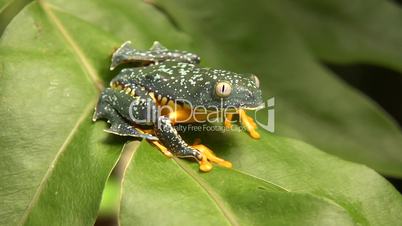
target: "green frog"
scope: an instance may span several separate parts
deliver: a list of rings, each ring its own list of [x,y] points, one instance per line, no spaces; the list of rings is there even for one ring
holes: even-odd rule
[[[204,122],[221,114],[225,115],[224,123],[225,127],[232,127],[232,115],[239,115],[243,126],[247,129],[252,138],[259,139],[257,127],[252,118],[246,115],[245,111],[258,109],[264,106],[257,76],[250,74],[241,74],[225,70],[199,67],[200,58],[195,54],[184,51],[169,50],[156,41],[149,51],[140,51],[133,48],[127,41],[112,56],[112,69],[121,64],[132,63],[133,67],[122,69],[110,83],[110,87],[105,89],[101,94],[93,116],[93,121],[104,118],[110,125],[106,132],[122,136],[127,136],[146,139],[157,147],[161,152],[170,157],[175,156],[181,158],[193,158],[199,162],[201,171],[210,171],[214,163],[224,167],[233,167],[230,162],[218,157],[207,147],[197,142],[192,145],[186,143],[175,128],[175,124]]]

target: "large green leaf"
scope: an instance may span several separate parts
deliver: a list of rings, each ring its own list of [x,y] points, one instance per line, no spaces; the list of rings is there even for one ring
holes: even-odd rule
[[[395,122],[375,103],[346,85],[320,64],[319,60],[323,59],[335,62],[369,62],[398,69],[401,61],[399,39],[401,33],[402,20],[394,19],[402,16],[401,10],[384,0],[357,1],[351,9],[349,3],[334,0],[323,2],[318,0],[302,1],[253,1],[252,5],[239,0],[224,1],[161,0],[154,3],[157,7],[138,2],[127,2],[123,0],[97,2],[72,0],[67,4],[61,0],[53,0],[52,3],[73,15],[91,23],[125,40],[132,40],[135,46],[148,47],[153,40],[158,40],[172,48],[191,49],[201,55],[204,66],[210,66],[242,72],[250,72],[258,74],[261,79],[265,98],[276,96],[276,133],[303,140],[316,146],[323,150],[349,160],[365,164],[384,174],[397,177],[402,177],[402,134]],[[175,32],[175,26],[167,23],[168,18],[179,26],[180,31],[190,36],[192,41],[189,46],[187,36]],[[385,26],[381,26],[372,21],[382,21]],[[87,13],[89,8],[98,14]],[[168,16],[164,19],[160,13],[164,13]],[[370,9],[370,13],[365,13],[365,8]],[[266,118],[262,113],[259,118]]]
[[[0,35],[2,34],[5,28],[14,16],[20,12],[22,8],[30,2],[30,0],[0,0]]]
[[[295,140],[273,136],[265,136],[259,141],[252,141],[247,135],[239,133],[225,134],[214,133],[204,136],[216,150],[225,150],[223,156],[233,161],[236,170],[216,168],[210,173],[199,173],[196,163],[175,159],[169,159],[157,152],[155,148],[145,143],[136,151],[124,178],[123,192],[120,217],[122,225],[288,225],[396,225],[402,209],[402,198],[389,183],[371,169],[344,161],[321,152],[311,146]]]
[[[221,1],[162,0],[157,1],[177,22],[182,29],[194,38],[194,46],[208,65],[227,68],[242,72],[253,72],[260,76],[265,97],[276,96],[276,112],[277,117],[276,128],[278,134],[294,137],[315,145],[323,150],[350,160],[366,164],[383,173],[394,176],[402,176],[402,133],[391,118],[374,103],[343,84],[317,62],[317,57],[323,56],[327,59],[336,59],[346,55],[345,61],[368,61],[386,66],[385,61],[393,65],[397,62],[402,68],[400,41],[392,42],[402,36],[402,20],[395,20],[391,18],[402,17],[402,11],[398,8],[392,9],[390,4],[375,0],[354,2],[351,9],[349,2],[336,0],[323,2],[318,0],[305,1],[291,4],[290,1],[256,1],[251,4],[246,4],[242,1]],[[353,48],[340,48],[331,55],[333,43],[344,44],[362,43]],[[312,31],[317,23],[337,34],[332,36],[323,29]],[[389,16],[391,22],[380,26],[370,23],[378,19],[383,21]],[[359,8],[368,4],[372,13],[360,16],[364,10]],[[305,44],[301,36],[307,36],[310,45]],[[315,23],[309,26],[308,18],[314,17]],[[320,46],[315,46],[313,54],[309,48],[312,43]],[[377,34],[385,34],[383,39],[379,39]],[[351,50],[360,54],[348,55]],[[322,46],[324,42],[329,46],[324,50]],[[342,16],[341,12],[348,12],[347,16]],[[368,51],[372,57],[364,57]],[[347,27],[349,32],[341,32]],[[323,20],[318,16],[324,13]],[[387,11],[393,11],[388,16]],[[321,53],[314,56],[314,52]],[[324,12],[319,10],[325,8]]]
[[[112,47],[119,42],[109,35],[83,22],[50,8],[44,3],[40,5],[34,2],[17,15],[4,32],[0,42],[1,65],[0,100],[0,117],[2,121],[0,135],[0,163],[1,181],[0,198],[2,202],[0,210],[0,225],[26,224],[31,225],[90,225],[94,223],[105,183],[120,154],[122,140],[114,140],[102,131],[106,123],[92,124],[91,117],[102,82],[101,75],[107,75],[108,55]],[[84,53],[83,48],[89,36],[97,45],[90,45],[91,54]],[[75,39],[71,36],[73,32],[85,34]]]
[[[4,11],[3,10],[13,1],[11,0],[0,0],[0,13]]]
[[[104,185],[112,169],[118,160],[124,140],[109,135],[103,132],[106,123],[101,122],[93,124],[90,119],[100,90],[104,85],[104,81],[109,81],[113,75],[108,69],[113,48],[118,47],[122,41],[77,17],[67,13],[44,1],[32,3],[15,17],[4,32],[0,42],[1,69],[0,74],[0,115],[3,129],[0,133],[0,159],[1,183],[0,196],[3,201],[0,210],[0,225],[28,224],[33,225],[91,225],[95,221]],[[139,28],[138,32],[151,44],[153,39],[146,36],[148,28]],[[87,10],[86,15],[98,15],[96,11]],[[175,32],[171,31],[172,40],[177,40]],[[108,8],[109,13],[114,8]]]
[[[186,35],[176,30],[167,18],[152,6],[139,0],[135,1],[117,0],[106,0],[101,2],[94,0],[85,1],[73,0],[67,3],[62,0],[48,0],[52,5],[67,13],[97,26],[105,31],[118,37],[124,41],[131,40],[135,47],[145,49],[149,48],[155,40],[161,41],[165,45],[171,48],[180,48],[189,49],[188,45],[190,38]]]
[[[117,160],[124,140],[104,133],[105,123],[91,123],[90,118],[99,91],[114,75],[108,71],[110,52],[124,40],[132,40],[137,47],[146,48],[156,39],[170,47],[199,51],[207,65],[261,74],[266,96],[275,95],[279,106],[277,110],[279,132],[306,140],[347,158],[364,162],[392,175],[400,175],[398,146],[401,132],[371,103],[332,78],[315,60],[298,34],[288,27],[288,21],[269,14],[272,24],[262,29],[255,24],[257,19],[266,20],[262,13],[270,12],[266,6],[248,5],[243,7],[215,2],[197,5],[197,10],[187,1],[173,7],[172,2],[164,6],[188,35],[178,31],[159,10],[142,2],[126,1],[36,1],[19,13],[5,31],[0,41],[0,117],[4,129],[0,133],[0,163],[1,179],[0,196],[4,204],[0,206],[1,225],[90,225],[94,222],[105,182]],[[397,217],[401,210],[401,197],[386,181],[373,171],[326,155],[303,143],[262,133],[262,141],[253,141],[244,134],[200,134],[206,144],[233,162],[236,170],[216,169],[211,174],[199,174],[195,163],[179,160],[167,159],[146,143],[136,152],[135,157],[127,172],[123,193],[122,224],[160,223],[163,216],[166,223],[187,222],[201,223],[246,224],[269,222],[276,224],[288,224],[294,222],[302,224],[398,224]],[[204,212],[212,213],[204,220],[190,217]],[[333,108],[343,113],[337,114],[327,108],[329,97]],[[377,147],[384,148],[385,152],[377,155],[371,151]],[[338,100],[340,91],[350,95],[344,100]],[[153,212],[142,213],[151,207]],[[252,7],[254,14],[245,7]]]

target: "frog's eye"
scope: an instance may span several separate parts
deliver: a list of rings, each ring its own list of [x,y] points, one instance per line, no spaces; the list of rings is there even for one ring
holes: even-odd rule
[[[221,97],[226,97],[230,95],[232,90],[231,84],[227,82],[223,81],[224,82],[218,82],[215,87],[215,91],[218,96]]]
[[[258,77],[255,75],[251,75],[251,79],[255,82],[256,86],[256,88],[259,88],[260,84]]]

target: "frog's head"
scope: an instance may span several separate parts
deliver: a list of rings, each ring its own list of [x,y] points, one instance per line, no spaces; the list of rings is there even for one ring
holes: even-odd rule
[[[214,88],[211,93],[214,99],[220,99],[224,103],[223,106],[225,108],[232,106],[235,108],[240,109],[238,108],[253,110],[263,107],[264,103],[263,103],[261,90],[259,88],[260,84],[259,80],[257,76],[253,74],[248,74],[240,75],[232,73],[234,74],[226,74],[223,79],[218,79],[215,81]]]
[[[259,88],[259,81],[256,75],[250,74],[240,74],[224,70],[197,67],[197,65],[185,63],[180,63],[171,61],[167,61],[159,65],[155,65],[143,70],[146,74],[140,83],[149,90],[153,92],[158,100],[171,100],[179,102],[188,107],[189,104],[191,108],[205,108],[211,111],[221,110],[245,109],[257,109],[263,106],[262,94]]]
[[[221,70],[206,69],[210,72],[205,74],[204,78],[200,81],[196,92],[193,93],[194,97],[188,99],[192,99],[193,108],[197,106],[202,106],[212,111],[216,109],[230,111],[237,109],[242,109],[255,110],[264,106],[262,95],[259,85],[259,80],[257,76],[253,74],[242,74]]]

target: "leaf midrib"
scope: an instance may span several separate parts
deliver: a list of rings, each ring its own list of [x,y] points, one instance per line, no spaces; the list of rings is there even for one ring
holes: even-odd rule
[[[221,200],[220,196],[214,192],[212,188],[200,179],[193,173],[191,169],[189,169],[183,164],[175,157],[173,157],[174,162],[193,180],[203,189],[214,202],[223,215],[230,224],[234,226],[238,226],[240,225],[237,220],[234,213],[229,209],[226,207],[223,200]]]
[[[71,48],[73,55],[75,55],[79,64],[80,64],[88,76],[93,85],[96,87],[98,92],[104,88],[102,80],[88,60],[86,56],[78,45],[74,40],[58,18],[52,11],[50,5],[44,1],[38,1],[39,6],[41,6],[43,10],[48,16],[49,19],[57,29],[56,30],[60,33],[67,45]],[[60,147],[55,156],[55,157],[49,166],[46,172],[32,198],[26,210],[25,210],[19,223],[19,225],[24,225],[26,222],[32,209],[37,202],[45,186],[44,186],[46,182],[51,175],[60,157],[68,147],[78,129],[93,109],[96,103],[97,99],[96,99],[87,104],[82,114],[81,114],[63,143]]]
[[[117,210],[117,225],[121,226],[120,219],[121,205],[123,190],[123,185],[125,181],[126,175],[127,170],[131,163],[135,157],[134,156],[136,155],[138,148],[141,143],[141,141],[137,141],[136,140],[125,143],[122,149],[122,153],[120,157],[119,161],[116,165],[117,167],[121,167],[121,174],[119,180],[120,180],[119,185],[120,183],[119,198],[119,204]]]
[[[354,217],[354,215],[347,207],[343,206],[343,204],[342,203],[338,203],[337,200],[331,199],[333,198],[326,195],[320,196],[315,194],[311,192],[308,192],[302,191],[303,193],[307,193],[314,196],[318,197],[329,202],[338,207],[343,209],[351,218],[355,223],[356,221],[356,217]],[[274,149],[276,152],[280,152],[280,149],[275,145],[271,145],[270,147]],[[368,221],[364,216],[360,215],[357,217],[360,217],[362,219],[366,222],[368,222]],[[295,139],[290,138],[286,138],[286,139],[293,140]]]
[[[55,157],[49,166],[36,191],[27,208],[24,213],[19,225],[23,225],[25,224],[27,219],[28,219],[29,214],[34,207],[38,200],[40,195],[42,192],[48,179],[52,174],[53,170],[56,168],[56,164],[58,161],[60,157],[64,152],[65,151],[72,140],[77,130],[87,117],[90,112],[92,111],[95,104],[96,103],[92,102],[86,106],[85,110],[80,116],[76,123],[73,127],[71,131],[68,135],[65,141],[62,145],[57,152]]]
[[[72,51],[76,56],[79,63],[82,67],[90,79],[93,84],[94,84],[98,91],[104,90],[103,81],[98,74],[95,69],[91,64],[86,56],[77,43],[76,43],[62,23],[53,12],[51,8],[55,8],[49,4],[44,1],[39,1],[39,4],[48,16],[50,20],[54,25],[60,33],[63,38],[67,44],[72,50]]]
[[[241,224],[237,222],[235,215],[231,210],[226,207],[224,202],[219,195],[215,193],[214,189],[204,182],[202,178],[200,178],[193,172],[191,168],[180,162],[181,161],[174,157],[174,162],[194,181],[204,190],[215,203],[231,225],[235,225],[237,226]],[[332,205],[342,210],[349,216],[353,223],[356,223],[355,219],[348,209],[341,205],[335,201],[325,196],[320,196],[310,192],[293,192],[289,189],[280,186],[266,180],[238,170],[230,169],[236,172],[255,179],[260,181],[271,185],[281,189],[286,192],[297,194],[307,194],[330,205]],[[364,222],[368,222],[364,217]]]

